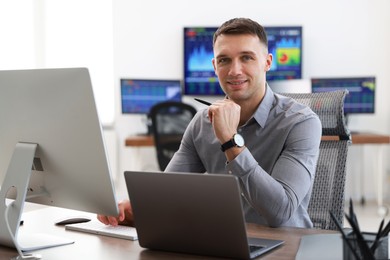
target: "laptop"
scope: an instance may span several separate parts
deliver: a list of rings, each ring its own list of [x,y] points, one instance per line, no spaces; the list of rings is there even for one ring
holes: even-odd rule
[[[240,187],[238,178],[233,175],[211,174],[175,173],[125,171],[125,181],[131,202],[140,246],[149,249],[209,256],[243,259],[252,259],[269,251],[281,245],[285,241],[254,238],[247,238],[245,221],[242,207]]]

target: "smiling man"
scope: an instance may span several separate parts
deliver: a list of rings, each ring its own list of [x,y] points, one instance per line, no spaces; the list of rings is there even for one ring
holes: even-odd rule
[[[315,173],[321,135],[321,124],[318,116],[307,107],[291,99],[272,92],[266,81],[266,74],[272,63],[272,55],[268,53],[267,37],[263,27],[255,21],[245,18],[235,18],[226,22],[219,27],[214,36],[214,57],[212,63],[226,97],[215,102],[197,113],[186,130],[180,147],[166,168],[166,172],[189,172],[227,174],[233,174],[239,178],[242,190],[246,221],[275,227],[280,226],[313,227],[307,211]],[[130,201],[126,201],[119,204],[120,215],[112,217],[97,216],[103,223],[115,225],[132,223],[132,214]]]

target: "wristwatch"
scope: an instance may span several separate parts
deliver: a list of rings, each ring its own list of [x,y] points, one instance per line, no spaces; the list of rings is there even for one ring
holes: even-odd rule
[[[244,138],[239,134],[237,133],[233,135],[232,139],[231,139],[223,144],[222,143],[221,148],[222,152],[224,152],[229,149],[233,147],[243,147],[245,144]]]

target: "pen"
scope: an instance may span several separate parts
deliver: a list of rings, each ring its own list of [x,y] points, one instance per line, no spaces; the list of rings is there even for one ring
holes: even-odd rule
[[[362,259],[375,259],[372,252],[371,251],[364,239],[362,234],[354,221],[346,214],[345,215],[345,216],[352,228],[353,232],[354,232],[358,247],[359,247],[363,257]]]
[[[382,230],[384,223],[384,219],[383,219],[380,224],[378,232],[376,235],[375,239],[370,249],[373,254],[374,254],[375,251],[378,245],[379,241],[381,237]]]
[[[353,255],[354,255],[356,259],[360,259],[359,258],[356,251],[355,250],[352,246],[349,240],[344,232],[342,227],[333,213],[333,212],[329,211],[330,215],[333,221],[336,225],[336,226],[342,235],[342,237],[345,242],[351,251]]]
[[[390,220],[386,225],[382,232],[381,231],[381,236],[387,236],[390,231]]]
[[[199,102],[208,106],[212,105],[210,104],[212,103],[202,100],[203,99],[194,98],[195,100]]]

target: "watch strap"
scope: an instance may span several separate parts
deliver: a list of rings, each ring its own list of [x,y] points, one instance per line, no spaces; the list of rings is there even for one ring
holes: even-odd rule
[[[233,138],[223,144],[221,146],[221,148],[220,146],[222,152],[224,152],[229,149],[235,146],[235,143]]]

